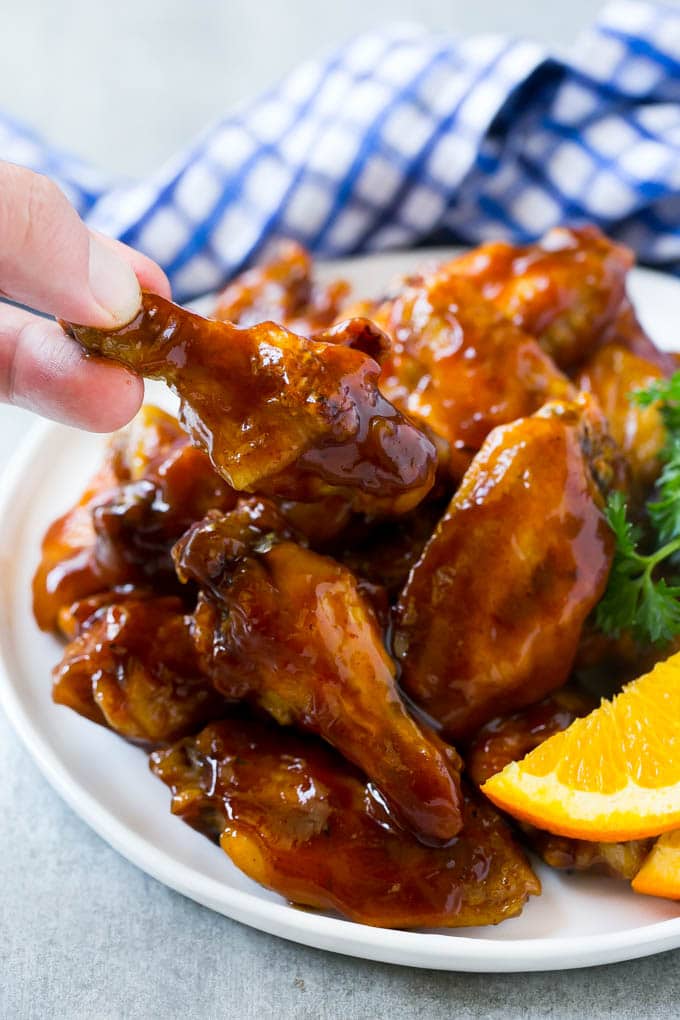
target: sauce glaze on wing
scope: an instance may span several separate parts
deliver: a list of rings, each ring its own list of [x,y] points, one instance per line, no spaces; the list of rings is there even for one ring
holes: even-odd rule
[[[62,660],[54,671],[53,699],[59,704],[68,706],[87,718],[107,726],[130,741],[154,745],[169,742],[196,731],[200,726],[224,713],[224,701],[201,673],[191,635],[189,619],[185,616],[181,600],[171,597],[139,598],[134,595],[97,607],[81,622],[76,635],[65,648]]]
[[[490,242],[463,254],[450,262],[446,268],[452,273],[465,275],[510,319],[527,332],[539,339],[543,348],[562,369],[572,369],[586,358],[598,344],[605,331],[613,325],[624,299],[626,276],[633,263],[632,253],[626,248],[609,240],[596,227],[554,228],[540,242],[523,246],[514,246],[506,242]]]
[[[192,527],[174,549],[179,577],[191,579],[202,589],[191,626],[202,671],[228,700],[247,700],[268,711],[281,725],[294,725],[324,737],[373,781],[406,825],[424,841],[441,843],[455,836],[461,824],[458,778],[460,762],[455,752],[409,716],[397,689],[394,664],[384,648],[381,630],[373,608],[354,576],[336,561],[305,549],[290,539],[273,514],[267,522],[253,519],[246,502],[228,515],[213,514]]]
[[[539,340],[543,348],[564,371],[574,371],[600,346],[611,343],[620,345],[657,366],[665,375],[673,371],[672,358],[657,348],[641,326],[625,289],[627,275],[634,262],[631,250],[605,237],[594,225],[578,228],[561,227],[550,230],[538,243],[515,247],[507,242],[489,242],[458,257],[444,267],[451,273],[464,274],[512,321]]]
[[[513,324],[464,277],[453,275],[445,268],[406,284],[399,294],[379,308],[375,317],[394,342],[382,365],[381,388],[389,400],[446,442],[440,453],[443,468],[456,480],[460,479],[492,428],[534,413],[550,399],[573,399],[575,389],[533,337]]]
[[[465,788],[462,833],[445,848],[427,848],[403,831],[371,783],[343,759],[317,740],[240,715],[211,725],[196,737],[151,755],[151,770],[172,789],[172,811],[200,831],[219,839],[223,849],[244,873],[298,905],[335,910],[360,923],[394,928],[453,927],[497,923],[520,912],[528,897],[540,892],[540,884],[498,813],[482,798]]]
[[[338,316],[343,302],[349,293],[349,286],[345,281],[337,280],[325,286],[314,280],[312,257],[302,246],[293,241],[282,241],[266,261],[245,271],[232,280],[218,297],[213,318],[246,327],[267,321],[276,322],[303,336],[310,337],[331,326]]]
[[[68,330],[89,352],[112,358],[147,377],[163,379],[181,397],[180,417],[193,442],[208,453],[216,470],[237,490],[309,502],[339,492],[358,510],[390,514],[405,512],[417,505],[432,488],[436,456],[432,442],[383,397],[378,389],[379,365],[357,346],[377,331],[371,323],[344,327],[350,334],[350,342],[314,342],[269,322],[244,329],[200,317],[164,299],[148,293],[143,295],[141,311],[130,324],[111,332],[73,324]]]
[[[234,506],[237,496],[214,471],[207,456],[192,446],[176,419],[157,408],[146,404],[131,425],[112,439],[103,464],[75,506],[51,524],[43,540],[40,563],[33,580],[33,602],[36,619],[43,630],[57,629],[60,617],[72,603],[122,586],[153,587],[158,594],[180,593],[170,554],[173,544],[192,522],[212,508],[227,510]]]
[[[629,398],[635,390],[645,388],[665,375],[654,363],[617,344],[610,344],[601,348],[586,362],[578,376],[578,384],[581,390],[594,394],[607,418],[612,435],[622,451],[629,465],[633,494],[640,503],[647,496],[661,468],[660,455],[666,441],[666,432],[657,406],[641,407]]]
[[[613,537],[602,512],[603,498],[597,485],[614,479],[617,470],[608,457],[616,455],[597,415],[592,422],[590,404],[551,403],[535,415],[494,430],[471,465],[449,507],[410,574],[396,610],[392,643],[401,665],[401,682],[409,695],[454,738],[467,736],[493,716],[529,704],[565,683],[576,655],[583,622],[604,592],[613,556]]]

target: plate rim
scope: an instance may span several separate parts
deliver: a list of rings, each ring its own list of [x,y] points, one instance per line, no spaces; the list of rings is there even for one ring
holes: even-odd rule
[[[78,783],[78,777],[62,763],[22,703],[10,674],[7,631],[8,593],[4,585],[0,590],[0,704],[19,738],[50,785],[79,817],[123,857],[158,881],[210,909],[258,929],[310,947],[381,962],[439,970],[491,973],[566,970],[636,959],[680,947],[680,916],[637,926],[619,932],[495,940],[466,937],[462,928],[448,934],[378,928],[262,899],[255,893],[236,889],[196,871],[176,859],[163,848],[136,833]],[[4,520],[34,461],[45,446],[64,426],[45,420],[33,426],[0,474],[0,520]],[[641,274],[657,277],[668,275],[649,270],[637,270]],[[423,257],[440,252],[422,250]],[[335,265],[346,266],[349,260],[338,260]]]

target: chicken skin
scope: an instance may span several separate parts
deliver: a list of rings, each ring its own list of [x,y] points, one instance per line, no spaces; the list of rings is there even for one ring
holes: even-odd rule
[[[332,556],[344,565],[358,577],[385,590],[391,604],[396,601],[407,579],[410,569],[418,559],[450,500],[450,493],[435,499],[429,499],[409,514],[386,520],[382,518],[368,518],[356,515],[333,541],[328,542],[320,551]]]
[[[172,597],[141,598],[133,596],[106,604],[88,607],[90,614],[80,621],[77,635],[66,647],[61,663],[54,670],[53,699],[91,720],[107,726],[128,740],[151,745],[173,741],[194,732],[202,725],[224,713],[224,701],[201,673],[187,620],[180,600]]]
[[[631,400],[630,396],[635,390],[645,388],[664,376],[662,370],[654,363],[617,344],[610,344],[599,349],[585,364],[578,377],[578,384],[581,389],[593,393],[607,418],[612,435],[620,447],[629,465],[633,493],[639,502],[643,501],[654,483],[661,467],[660,454],[666,442],[666,432],[658,406],[641,407]]]
[[[42,629],[51,630],[56,627],[59,611],[75,601],[128,580],[110,576],[95,556],[96,537],[93,515],[96,508],[109,500],[120,485],[141,479],[152,465],[161,459],[184,434],[175,419],[156,408],[146,405],[128,429],[117,434],[109,445],[103,462],[76,504],[51,524],[43,539],[40,563],[33,581],[33,601],[35,618]]]
[[[216,842],[245,874],[300,906],[336,911],[357,922],[394,928],[482,926],[515,916],[540,886],[513,834],[552,867],[634,876],[650,846],[646,840],[607,844],[564,838],[504,818],[479,790],[486,780],[592,709],[593,699],[577,685],[609,695],[665,651],[637,640],[636,620],[616,638],[604,633],[598,603],[606,591],[619,535],[608,522],[607,497],[620,491],[647,552],[645,507],[664,458],[665,431],[658,406],[638,407],[629,394],[669,375],[677,366],[647,336],[625,291],[632,253],[592,228],[559,228],[531,245],[487,244],[438,266],[431,262],[390,288],[348,305],[345,283],[319,284],[309,255],[296,243],[283,244],[266,263],[242,273],[221,293],[212,319],[145,292],[136,318],[116,331],[62,324],[90,355],[110,358],[147,377],[164,381],[180,400],[179,420],[148,406],[109,445],[104,463],[76,504],[49,528],[32,588],[38,625],[67,639],[53,677],[53,699],[94,723],[104,745],[104,727],[151,752],[150,768],[171,790],[173,813]]]
[[[283,241],[268,260],[245,271],[232,280],[219,296],[213,318],[245,327],[272,320],[305,337],[310,337],[331,326],[338,316],[349,291],[346,281],[337,280],[325,286],[314,281],[311,255],[295,241]]]
[[[567,728],[576,718],[587,714],[598,705],[596,699],[577,689],[568,687],[560,690],[541,701],[510,716],[496,718],[484,726],[475,736],[468,748],[465,757],[467,774],[478,787],[511,762],[519,760],[554,734]],[[531,848],[549,865],[554,868],[593,872],[630,880],[638,871],[651,846],[652,840],[646,839],[614,843],[602,843],[556,836],[527,824],[520,824],[524,838]]]
[[[111,589],[129,585],[155,587],[160,594],[179,590],[170,553],[171,547],[191,523],[211,509],[229,510],[238,498],[223,479],[215,473],[206,455],[192,446],[175,418],[147,404],[130,426],[111,441],[103,466],[92,480],[77,504],[51,525],[43,540],[41,561],[33,581],[34,612],[40,627],[48,631],[57,628],[59,617],[74,602]]]
[[[197,737],[151,755],[150,768],[172,791],[172,812],[200,831],[218,840],[235,865],[255,880],[299,905],[334,910],[357,922],[390,928],[453,927],[497,923],[520,912],[528,897],[539,893],[540,885],[505,823],[489,803],[465,788],[462,833],[445,848],[427,848],[403,830],[371,783],[321,741],[240,715],[209,726]]]
[[[569,399],[575,395],[573,387],[533,338],[509,321],[465,277],[452,275],[446,268],[406,285],[396,298],[377,309],[376,320],[394,341],[383,365],[380,388],[390,401],[446,443],[439,455],[448,474],[459,481],[492,428],[534,413],[549,399]]]
[[[422,840],[441,844],[456,835],[461,825],[458,777],[460,763],[456,753],[415,721],[406,710],[397,690],[394,664],[386,652],[374,611],[351,572],[336,562],[305,549],[288,538],[274,520],[253,519],[247,503],[228,515],[213,514],[191,528],[174,550],[179,577],[195,581],[202,589],[192,626],[201,668],[221,694],[234,702],[245,699],[268,711],[281,725],[296,725],[322,736],[362,770],[388,800],[404,824]]]
[[[401,682],[408,694],[453,738],[466,737],[491,718],[535,701],[565,682],[575,657],[584,621],[604,592],[613,556],[613,537],[603,514],[600,486],[606,489],[617,477],[616,454],[596,408],[582,399],[577,403],[550,403],[534,416],[494,429],[472,463],[450,505],[412,571],[397,606],[392,643],[401,665]]]
[[[603,343],[617,343],[656,364],[665,371],[671,370],[669,356],[657,349],[640,325],[625,292],[626,276],[633,263],[632,251],[606,238],[596,227],[554,228],[539,243],[516,247],[506,242],[489,242],[458,257],[445,266],[448,272],[465,276],[515,324],[538,339],[546,353],[565,371],[573,371]]]
[[[207,320],[154,295],[144,293],[141,310],[129,325],[112,332],[74,325],[68,329],[89,352],[113,358],[148,377],[164,379],[181,398],[180,420],[195,444],[207,452],[215,468],[234,489],[309,502],[337,492],[345,496],[357,510],[401,514],[417,505],[433,485],[436,455],[432,442],[383,397],[378,389],[379,365],[361,349],[367,338],[374,347],[376,330],[371,323],[347,324],[347,343],[337,334],[334,342],[314,342],[268,322],[242,330],[228,323]]]

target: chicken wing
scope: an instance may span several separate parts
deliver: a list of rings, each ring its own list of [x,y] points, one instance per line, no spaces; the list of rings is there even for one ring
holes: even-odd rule
[[[309,502],[339,491],[357,508],[369,512],[401,513],[417,505],[434,483],[435,451],[432,442],[387,401],[378,391],[379,366],[357,347],[376,332],[371,324],[349,329],[349,342],[320,343],[305,339],[269,322],[243,330],[228,323],[206,320],[155,295],[144,294],[141,311],[129,325],[111,332],[76,325],[68,328],[88,351],[115,359],[149,377],[164,379],[181,398],[180,418],[194,443],[208,453],[217,471],[236,489]]]
[[[172,597],[142,599],[135,596],[88,609],[91,614],[80,622],[78,635],[66,646],[61,663],[54,670],[53,699],[58,703],[69,707],[91,720],[109,727],[128,740],[153,745],[172,741],[196,731],[201,725],[224,714],[225,702],[200,672],[189,625],[180,600]]]
[[[325,543],[321,551],[342,563],[357,577],[376,585],[385,590],[391,603],[396,601],[407,579],[410,570],[421,554],[451,499],[449,494],[435,499],[428,498],[419,507],[407,514],[391,519],[377,518],[355,515],[332,541]]]
[[[581,389],[594,394],[607,417],[612,435],[622,450],[630,467],[632,491],[638,501],[642,502],[656,479],[661,467],[659,456],[666,442],[666,433],[658,406],[641,407],[630,400],[632,391],[646,387],[665,375],[658,366],[617,344],[610,344],[601,348],[588,360],[578,376],[578,384]]]
[[[311,255],[295,241],[285,241],[280,243],[267,261],[243,272],[230,283],[218,297],[214,318],[244,327],[267,321],[276,322],[303,336],[310,337],[331,325],[336,319],[349,292],[349,285],[342,279],[323,286],[314,280]]]
[[[380,385],[386,398],[446,442],[440,458],[449,474],[459,481],[492,428],[536,412],[548,399],[569,399],[576,394],[568,380],[542,350],[536,340],[509,321],[465,277],[453,275],[445,268],[406,285],[396,298],[385,303],[376,313],[376,320],[394,341],[384,362]]]
[[[668,356],[657,350],[638,322],[625,292],[626,276],[633,263],[632,252],[608,239],[595,226],[578,229],[554,228],[537,244],[516,247],[504,242],[494,242],[483,245],[455,259],[446,267],[449,272],[466,275],[514,323],[540,340],[542,347],[563,370],[574,370],[602,343],[616,342],[668,369]]]
[[[150,464],[161,458],[183,434],[175,419],[156,408],[145,405],[132,426],[115,436],[108,448],[103,464],[91,480],[77,503],[51,524],[43,539],[40,563],[33,581],[34,614],[40,627],[48,631],[55,628],[59,611],[73,602],[119,583],[120,579],[109,575],[97,561],[94,553],[96,541],[93,519],[94,509],[108,500],[120,484],[142,477]]]
[[[203,589],[194,617],[193,630],[202,670],[225,697],[232,700],[247,699],[269,712],[282,725],[294,724],[321,735],[365,772],[392,804],[406,825],[422,839],[439,842],[453,838],[461,825],[458,783],[459,760],[455,752],[417,724],[402,703],[395,680],[395,668],[384,647],[375,614],[352,574],[335,561],[312,552],[289,540],[272,519],[254,521],[246,504],[224,516],[213,514],[190,529],[174,549],[179,577],[195,581]]]
[[[371,783],[323,743],[252,719],[236,717],[209,726],[197,737],[151,755],[151,770],[172,790],[172,810],[190,825],[218,840],[235,865],[255,880],[297,904],[338,911],[353,920],[382,927],[455,927],[493,923],[518,914],[529,896],[540,893],[540,885],[505,823],[487,801],[465,789],[463,807],[464,828],[459,837],[445,848],[427,848],[403,831]]]
[[[577,403],[550,403],[535,415],[495,429],[485,442],[411,574],[398,603],[393,635],[394,650],[401,664],[401,682],[412,699],[441,724],[449,737],[466,737],[493,716],[529,704],[565,682],[576,653],[583,622],[604,591],[613,556],[613,537],[602,512],[601,486],[607,487],[617,479],[616,454],[597,409],[584,398]]]
[[[162,592],[178,588],[169,549],[191,523],[212,508],[227,510],[234,506],[237,496],[213,469],[207,456],[191,445],[176,419],[155,407],[145,406],[130,427],[112,438],[102,469],[95,475],[77,504],[50,526],[43,540],[41,560],[33,581],[34,612],[40,627],[48,631],[57,628],[60,613],[77,600],[124,585],[151,585]]]
[[[479,786],[511,762],[519,760],[555,733],[566,729],[577,717],[585,715],[598,705],[595,699],[575,688],[564,688],[540,702],[510,716],[494,719],[478,732],[468,748],[465,758],[467,771],[472,781]],[[638,871],[651,846],[652,840],[636,840],[617,843],[602,843],[556,836],[530,825],[519,823],[526,841],[545,862],[553,868],[595,872],[630,880]]]

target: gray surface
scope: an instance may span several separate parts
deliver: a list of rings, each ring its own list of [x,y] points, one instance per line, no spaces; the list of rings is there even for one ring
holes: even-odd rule
[[[162,887],[123,860],[77,819],[48,787],[0,715],[0,1020],[56,1018],[99,1020],[135,1018],[329,1018],[474,1017],[676,1017],[680,995],[680,952],[597,970],[521,976],[449,975],[355,961],[299,947],[232,923]],[[50,137],[110,169],[134,175],[154,167],[233,102],[268,83],[308,54],[382,20],[417,17],[436,27],[466,32],[495,30],[531,34],[553,45],[565,45],[602,4],[588,0],[570,0],[569,5],[525,0],[467,3],[436,0],[349,0],[327,7],[314,0],[240,0],[222,5],[204,0],[124,0],[116,4],[83,4],[74,0],[4,0],[0,36],[0,105],[48,132]],[[0,464],[30,423],[29,416],[0,408]]]

